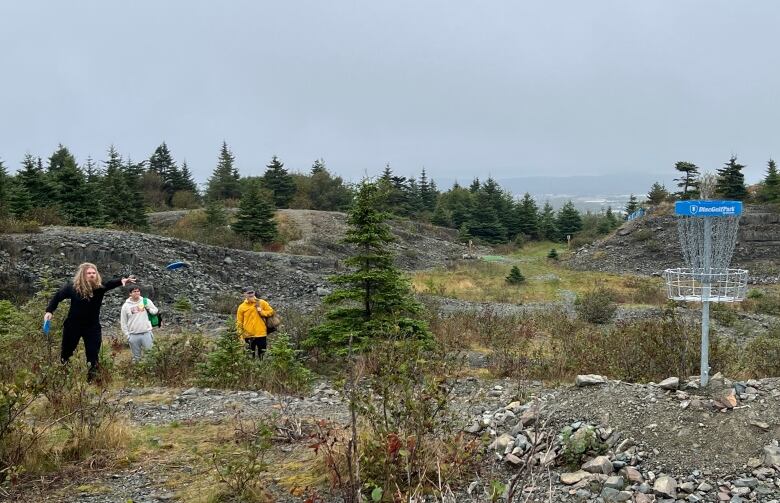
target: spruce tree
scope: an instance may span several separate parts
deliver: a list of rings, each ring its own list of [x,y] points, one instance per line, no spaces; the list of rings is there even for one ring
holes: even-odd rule
[[[775,160],[771,159],[768,162],[767,173],[759,190],[759,198],[765,202],[776,202],[780,201],[780,175],[778,172]]]
[[[625,209],[626,218],[639,209],[639,204],[637,198],[632,194],[631,194],[627,203]]]
[[[223,141],[219,156],[218,163],[207,183],[206,196],[207,200],[234,200],[240,198],[241,194],[238,171],[234,166],[235,158],[228,148],[227,144]]]
[[[26,189],[29,194],[33,207],[38,208],[50,206],[56,203],[52,200],[53,192],[49,184],[42,166],[35,159],[32,155],[28,153],[22,162],[22,168],[17,174],[17,179],[21,185]]]
[[[557,227],[562,239],[565,239],[567,235],[573,237],[576,233],[582,229],[582,219],[580,214],[571,201],[564,204],[557,214],[556,223]]]
[[[480,190],[476,194],[476,199],[468,223],[468,231],[470,235],[490,244],[498,244],[507,242],[507,230],[500,220],[497,212],[493,204],[491,192]]]
[[[232,226],[233,231],[253,243],[270,244],[277,236],[277,228],[274,219],[274,210],[270,202],[262,192],[257,181],[251,181],[247,185],[240,201],[236,222]]]
[[[22,184],[17,174],[11,188],[10,196],[8,199],[8,212],[18,218],[24,218],[33,207],[32,199],[29,192],[26,187]],[[2,196],[2,188],[0,188],[0,200],[6,200]],[[2,163],[0,160],[0,174],[3,170]],[[2,214],[2,208],[0,208],[0,214]]]
[[[556,249],[554,248],[552,248],[547,255],[547,258],[550,259],[554,260],[558,260],[559,256]]]
[[[181,190],[182,180],[181,174],[165,142],[157,147],[149,159],[148,168],[148,172],[158,175],[162,182],[162,190],[164,193],[164,199],[166,206],[171,207],[174,193],[178,190]]]
[[[657,205],[667,200],[669,196],[669,194],[664,185],[660,184],[659,182],[655,182],[652,186],[647,196],[647,200],[649,204],[653,205]]]
[[[11,179],[4,165],[2,160],[0,160],[0,217],[7,215],[10,210],[8,202],[9,202],[9,197],[11,190]]]
[[[611,206],[608,207],[605,213],[605,220],[608,225],[610,230],[614,229],[620,226],[620,222],[612,210]]]
[[[347,347],[369,349],[373,339],[392,337],[430,340],[431,336],[425,323],[419,319],[421,307],[414,299],[408,281],[394,265],[394,258],[389,247],[394,240],[386,221],[389,215],[379,210],[381,193],[376,184],[364,180],[360,185],[348,218],[348,228],[344,242],[355,247],[354,254],[344,261],[352,270],[330,279],[338,288],[324,300],[331,307],[324,322],[310,331],[310,335],[303,345],[309,348],[319,347],[327,352],[344,352]]]
[[[694,199],[699,196],[699,167],[692,163],[684,161],[680,161],[675,164],[675,169],[681,173],[680,178],[675,179],[681,189],[676,195],[682,200]]]
[[[138,205],[143,211],[143,202],[140,196],[128,182],[129,176],[125,169],[122,157],[112,144],[108,151],[108,158],[105,162],[105,174],[102,181],[103,211],[107,223],[123,227],[136,225],[137,211],[133,206]]]
[[[88,193],[86,189],[86,180],[83,172],[78,166],[75,159],[66,147],[60,144],[57,149],[49,159],[48,175],[51,181],[53,197],[60,214],[69,225],[84,226],[91,225],[89,207],[95,203],[96,195]]]
[[[206,226],[213,229],[226,226],[228,222],[227,215],[223,204],[217,200],[212,200],[207,203],[205,210],[206,222]]]
[[[277,156],[273,156],[271,162],[267,165],[267,169],[262,178],[264,187],[273,193],[273,201],[276,208],[288,208],[290,202],[295,194],[296,189],[293,177],[286,170],[283,163],[279,160]]]
[[[426,173],[425,168],[423,168],[421,174],[418,186],[422,209],[427,212],[434,212],[436,208],[436,204],[437,196],[435,184],[433,180],[429,180]]]
[[[724,167],[717,170],[718,178],[715,189],[719,196],[729,200],[742,200],[746,198],[747,192],[742,171],[745,167],[744,165],[737,163],[737,156],[732,156],[728,162],[724,164]]]
[[[535,201],[530,194],[526,192],[517,207],[519,229],[521,233],[532,239],[539,239],[540,233],[539,212]]]
[[[521,284],[525,282],[525,278],[522,274],[517,265],[511,267],[509,275],[505,279],[506,283],[513,285],[517,285]]]
[[[325,160],[321,158],[316,160],[315,160],[312,166],[310,174],[313,176],[318,174],[319,173],[326,172],[327,170],[324,161]]]
[[[558,241],[560,237],[555,216],[555,211],[549,201],[546,201],[539,217],[539,228],[540,238],[550,241]]]
[[[186,160],[182,161],[181,174],[181,186],[176,190],[182,190],[192,192],[197,198],[198,194],[198,188],[193,176],[188,167]]]

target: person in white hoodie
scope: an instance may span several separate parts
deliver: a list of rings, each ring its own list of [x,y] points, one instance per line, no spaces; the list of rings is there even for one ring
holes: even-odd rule
[[[129,297],[122,306],[120,315],[122,332],[128,338],[132,353],[132,359],[134,364],[141,360],[143,350],[152,348],[153,343],[152,326],[147,313],[158,314],[158,309],[150,299],[142,297],[140,287],[136,285],[130,285],[129,290]]]

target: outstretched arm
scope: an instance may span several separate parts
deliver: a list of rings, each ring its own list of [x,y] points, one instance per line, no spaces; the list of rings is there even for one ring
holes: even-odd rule
[[[130,275],[126,277],[114,278],[106,282],[104,285],[105,290],[108,291],[118,287],[126,285],[129,282],[134,283],[136,279],[134,275]]]
[[[70,284],[66,284],[58,290],[54,295],[48,304],[46,310],[44,317],[45,320],[51,320],[53,312],[57,309],[59,303],[68,298],[69,288],[70,290]]]

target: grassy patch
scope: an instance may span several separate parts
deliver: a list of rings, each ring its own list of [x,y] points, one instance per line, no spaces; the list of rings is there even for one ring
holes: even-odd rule
[[[553,301],[558,300],[563,289],[580,295],[599,286],[615,291],[617,302],[624,304],[661,304],[664,300],[661,280],[656,278],[639,278],[629,282],[630,276],[590,271],[580,271],[570,270],[556,261],[546,257],[554,243],[530,243],[519,251],[507,256],[488,256],[479,261],[462,262],[453,268],[418,272],[411,280],[417,292],[472,301],[486,301],[519,303]],[[508,286],[504,280],[513,266],[517,266],[526,280],[522,285]],[[564,258],[566,253],[561,251]]]

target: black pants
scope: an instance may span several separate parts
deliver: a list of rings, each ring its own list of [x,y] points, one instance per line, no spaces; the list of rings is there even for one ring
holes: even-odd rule
[[[98,362],[99,354],[102,342],[102,330],[99,324],[91,326],[74,326],[66,321],[63,328],[63,334],[61,350],[61,359],[63,363],[67,362],[73,354],[78,345],[80,339],[83,338],[85,347],[86,359],[89,365],[87,380],[90,381],[96,376],[98,369]]]
[[[256,337],[246,338],[245,340],[247,352],[254,358],[255,357],[262,359],[263,354],[266,350],[267,346],[267,337],[263,336],[264,337]]]

